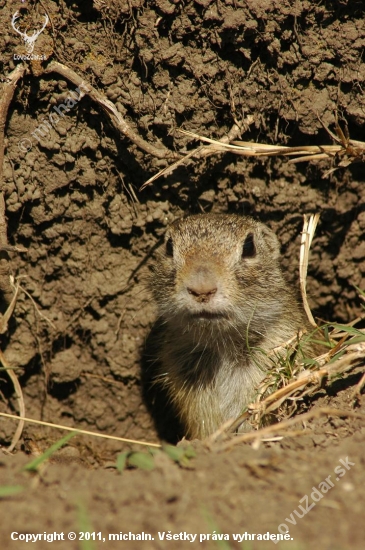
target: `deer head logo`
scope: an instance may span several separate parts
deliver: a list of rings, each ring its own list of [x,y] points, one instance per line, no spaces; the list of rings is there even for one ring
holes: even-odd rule
[[[20,16],[18,11],[13,15],[11,24],[14,30],[19,34],[20,34],[24,41],[27,53],[30,54],[33,52],[35,43],[38,37],[45,28],[49,20],[48,15],[44,15],[44,23],[41,29],[37,31],[34,31],[32,35],[28,36],[27,34],[22,32],[16,28],[15,23]]]

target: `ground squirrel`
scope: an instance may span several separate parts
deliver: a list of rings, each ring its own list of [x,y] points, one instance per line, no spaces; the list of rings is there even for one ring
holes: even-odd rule
[[[171,411],[177,415],[182,427],[182,434],[189,438],[202,438],[214,432],[223,422],[240,415],[253,398],[256,388],[265,375],[270,360],[258,348],[267,352],[287,341],[307,325],[303,309],[282,273],[279,263],[280,247],[277,237],[267,226],[249,217],[224,214],[204,214],[184,217],[171,224],[166,233],[164,249],[153,269],[150,286],[158,306],[159,314],[148,368],[150,387],[161,391]]]

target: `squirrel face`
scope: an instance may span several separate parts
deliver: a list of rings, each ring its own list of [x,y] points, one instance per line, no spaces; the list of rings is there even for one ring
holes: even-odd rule
[[[267,226],[248,217],[233,215],[204,214],[190,216],[177,220],[167,229],[164,247],[156,262],[150,284],[159,308],[159,316],[148,353],[150,358],[149,374],[152,409],[164,419],[170,414],[177,417],[184,435],[191,438],[202,438],[214,432],[226,421],[240,415],[254,397],[257,387],[272,363],[269,353],[297,335],[306,324],[303,313],[290,286],[285,280],[279,264],[280,247],[277,237]]]
[[[179,321],[184,324],[204,326],[213,323],[219,323],[222,328],[249,326],[255,330],[257,325],[273,320],[278,317],[286,300],[280,298],[283,291],[287,291],[287,285],[282,276],[278,260],[280,252],[280,246],[277,237],[267,226],[248,217],[243,217],[236,215],[204,214],[190,216],[176,220],[167,230],[165,240],[165,248],[158,260],[151,286],[160,310],[160,314],[166,322]]]

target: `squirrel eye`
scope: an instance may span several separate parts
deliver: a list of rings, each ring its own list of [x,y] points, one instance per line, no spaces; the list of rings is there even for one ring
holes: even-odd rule
[[[166,255],[170,257],[174,256],[173,255],[173,242],[170,236],[166,242]]]
[[[256,248],[254,242],[254,237],[253,233],[249,233],[246,237],[243,245],[242,252],[242,258],[253,257],[256,255]]]

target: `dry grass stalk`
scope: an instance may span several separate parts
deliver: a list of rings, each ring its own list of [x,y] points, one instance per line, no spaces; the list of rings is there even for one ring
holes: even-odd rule
[[[312,326],[317,327],[317,324],[314,319],[309,306],[307,299],[306,286],[306,282],[308,267],[309,255],[309,251],[312,241],[319,219],[319,213],[310,216],[304,215],[304,219],[301,243],[300,252],[300,262],[299,266],[301,294],[305,311],[307,315],[308,319]]]
[[[235,446],[244,442],[253,442],[257,445],[260,441],[264,441],[267,437],[272,437],[276,434],[284,432],[290,427],[300,422],[304,424],[308,421],[314,418],[318,418],[324,416],[331,416],[357,418],[365,421],[365,415],[351,411],[326,407],[313,410],[303,414],[260,429],[260,430],[247,433],[240,435],[225,442],[217,444],[217,442],[212,439],[212,436],[205,441],[209,446],[213,446],[214,450],[219,451],[225,451]],[[300,434],[296,431],[296,435]]]
[[[339,375],[352,370],[357,367],[363,362],[365,354],[365,342],[357,344],[357,351],[351,351],[337,360],[325,366],[314,371],[304,371],[299,375],[298,379],[294,380],[271,394],[259,403],[254,403],[249,406],[249,410],[253,412],[261,411],[261,415],[267,414],[279,408],[282,404],[283,398],[287,399],[292,396],[296,391],[301,390],[296,399],[302,398],[305,390],[308,386],[312,386],[311,393],[320,387],[325,377],[330,383],[332,379],[337,379]],[[308,390],[304,394],[309,395]]]
[[[112,440],[118,441],[130,444],[135,444],[152,447],[160,448],[162,446],[160,444],[145,442],[103,434],[86,430],[79,429],[63,425],[55,424],[47,422],[24,417],[19,417],[15,415],[0,412],[0,416],[40,425],[62,430],[73,432],[77,432],[77,434],[81,434],[96,437]]]
[[[306,396],[314,394],[325,383],[330,384],[345,374],[365,365],[365,329],[355,329],[350,324],[341,326],[346,330],[339,332],[340,326],[336,324],[333,330],[328,336],[328,340],[334,345],[330,350],[312,360],[312,364],[304,370],[302,364],[295,360],[293,366],[285,359],[282,364],[278,361],[273,360],[274,365],[265,378],[258,389],[256,401],[250,404],[245,412],[227,426],[225,424],[226,431],[231,433],[238,429],[243,422],[249,420],[253,427],[261,433],[259,427],[262,423],[264,418],[275,413],[276,418],[293,416],[297,409],[297,403]],[[359,400],[361,391],[365,384],[365,373],[352,394],[353,399]],[[297,351],[290,340],[287,344],[291,356]],[[221,434],[222,430],[218,430],[212,437],[213,441]],[[268,395],[266,394],[273,386],[279,388]],[[335,346],[334,341],[337,336],[342,338]],[[288,379],[288,371],[290,371],[290,376]]]
[[[171,165],[166,167],[147,180],[141,187],[140,192],[161,176],[167,176],[180,166],[188,163],[193,158],[199,159],[200,158],[204,158],[217,152],[216,145],[206,146],[201,145],[186,154]],[[228,134],[228,135],[215,142],[216,143],[229,147],[229,141],[234,140],[242,129],[236,124],[234,124]],[[191,134],[179,129],[178,131],[185,134]],[[223,148],[221,152],[225,152]]]
[[[324,127],[328,133],[339,145],[330,145],[310,146],[306,145],[293,147],[287,146],[273,145],[241,141],[233,141],[227,144],[220,141],[204,137],[198,134],[180,129],[181,133],[210,144],[214,146],[214,152],[232,152],[239,155],[252,157],[273,156],[298,157],[288,161],[293,163],[311,160],[330,159],[347,155],[345,160],[340,161],[339,166],[347,166],[353,162],[365,160],[365,142],[353,140],[346,137],[336,121],[336,135],[325,126]]]
[[[1,349],[0,350],[0,361],[2,364],[13,385],[18,404],[20,417],[25,416],[25,407],[23,395],[21,387],[17,377],[13,369],[6,360]],[[13,296],[4,314],[0,314],[0,334],[4,334],[8,329],[8,323],[13,313],[19,292],[19,284],[15,285],[11,275],[9,278],[9,285],[13,290]],[[21,437],[24,426],[24,422],[19,417],[19,423],[13,437],[10,445],[7,450],[7,452],[12,452]]]
[[[16,285],[15,286],[15,281],[13,277],[11,275],[10,280],[11,285],[16,293],[16,294],[21,290],[30,300],[31,301],[34,308],[39,317],[49,324],[53,329],[57,328],[51,320],[44,314],[42,312],[37,305],[35,301],[29,292],[17,281]]]
[[[150,178],[140,187],[140,192],[144,189],[154,181],[163,175],[166,176],[170,174],[177,168],[181,165],[186,163],[190,158],[194,157],[205,148],[201,146],[186,154],[184,157],[176,161],[170,166],[164,168]]]
[[[288,365],[284,364],[284,368],[275,365],[260,385],[256,401],[248,406],[248,410],[230,424],[227,431],[231,432],[236,430],[243,422],[249,419],[255,428],[259,427],[265,417],[274,413],[278,416],[286,417],[294,414],[297,408],[297,402],[305,396],[314,394],[323,383],[330,384],[344,374],[365,365],[365,329],[353,330],[353,337],[349,339],[349,333],[327,352],[314,359],[312,365],[304,371],[299,362],[292,367],[292,377],[288,379],[286,373]],[[359,399],[360,393],[365,384],[365,373],[354,390],[352,397]],[[262,398],[273,385],[280,386],[277,390]],[[328,339],[333,340],[331,332]],[[332,332],[338,331],[337,327]],[[280,379],[279,384],[276,378]],[[280,409],[279,413],[275,412]]]
[[[210,144],[207,146],[201,146],[188,153],[176,162],[160,171],[144,183],[141,190],[161,176],[167,176],[178,166],[184,163],[191,158],[203,158],[209,155],[213,154],[229,152],[239,155],[249,157],[268,157],[273,156],[296,157],[289,159],[288,163],[295,163],[316,160],[331,159],[336,161],[337,165],[326,172],[322,177],[326,177],[339,168],[348,166],[352,163],[365,161],[365,142],[350,139],[346,127],[344,132],[339,125],[336,116],[335,125],[336,133],[331,132],[319,118],[322,125],[337,145],[324,145],[314,146],[306,145],[293,147],[277,145],[273,145],[235,140],[234,135],[230,136],[228,141],[226,136],[220,140],[211,139],[189,131],[178,129],[180,133]]]

